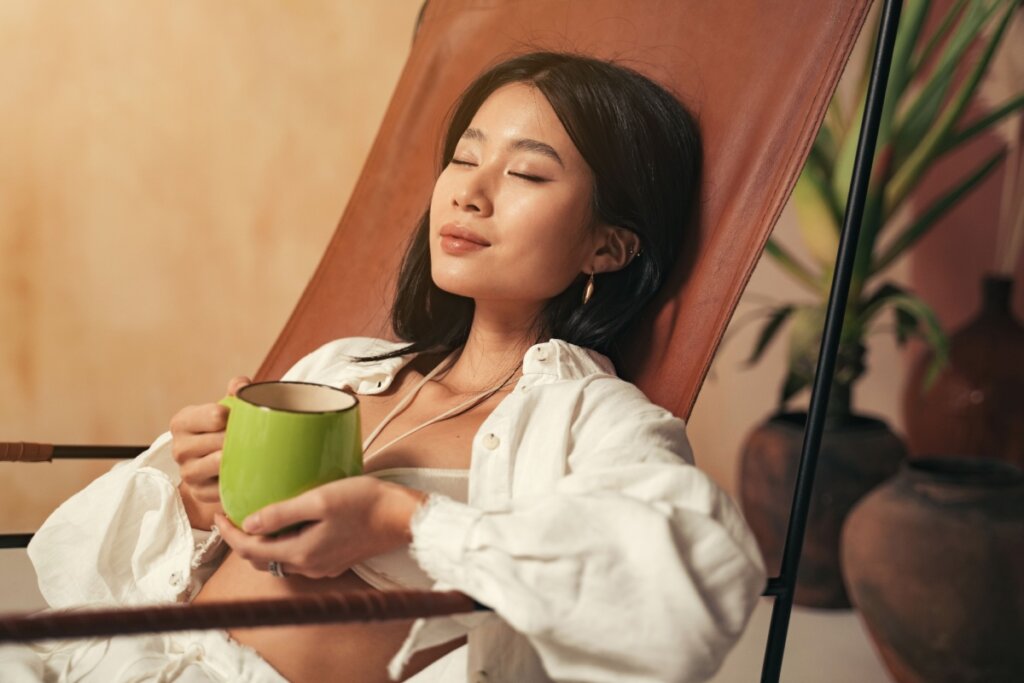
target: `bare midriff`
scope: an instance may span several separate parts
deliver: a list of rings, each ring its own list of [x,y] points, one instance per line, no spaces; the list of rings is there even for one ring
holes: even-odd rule
[[[385,668],[408,634],[412,623],[409,619],[384,622],[233,629],[228,632],[236,641],[255,650],[284,677],[294,683],[314,683],[324,681],[347,681],[372,683],[389,681]],[[304,595],[374,590],[350,571],[336,578],[315,580],[302,577],[279,578],[255,569],[246,561],[230,553],[196,598],[196,602],[203,602],[296,597]],[[460,645],[461,641],[452,642],[422,653],[414,658],[406,674],[411,675]]]
[[[388,681],[386,667],[409,633],[411,619],[384,622],[233,629],[228,632],[238,642],[255,650],[284,677],[294,683],[317,683],[328,680],[374,683]],[[372,445],[365,469],[366,473],[396,467],[431,467],[467,470],[470,460],[472,438],[483,421],[507,393],[503,391],[464,414],[432,425],[376,455]],[[232,601],[375,590],[351,571],[334,578],[314,580],[299,576],[279,578],[255,569],[249,562],[229,553],[201,590],[194,602]],[[380,396],[359,396],[362,427],[364,435],[378,424],[404,394],[404,390],[420,379],[425,368],[414,363],[400,373],[391,389]],[[438,401],[445,400],[442,390],[428,383],[422,390],[424,400],[417,400],[385,427],[375,443],[381,444],[438,414]],[[465,642],[459,639],[419,653],[412,659],[405,673],[407,678]]]

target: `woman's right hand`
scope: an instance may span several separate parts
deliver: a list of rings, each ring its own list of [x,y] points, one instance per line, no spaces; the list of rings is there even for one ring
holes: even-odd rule
[[[170,428],[172,436],[172,455],[180,470],[181,482],[179,489],[188,517],[193,528],[210,530],[215,514],[222,511],[219,493],[219,472],[224,435],[229,409],[216,402],[201,405],[184,407],[171,419]],[[241,388],[251,383],[249,378],[240,376],[230,380],[227,389],[228,395],[234,395]]]

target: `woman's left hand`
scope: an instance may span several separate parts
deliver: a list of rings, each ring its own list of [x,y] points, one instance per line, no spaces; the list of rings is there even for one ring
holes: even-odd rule
[[[295,574],[313,578],[335,577],[367,558],[391,551],[411,541],[410,522],[415,511],[426,497],[426,493],[368,476],[355,476],[328,483],[288,500],[266,506],[244,520],[242,531],[221,514],[216,516],[216,523],[224,539],[233,550],[257,569],[266,571],[271,560],[278,562],[285,574]],[[294,525],[301,525],[296,530],[273,536],[269,535]]]

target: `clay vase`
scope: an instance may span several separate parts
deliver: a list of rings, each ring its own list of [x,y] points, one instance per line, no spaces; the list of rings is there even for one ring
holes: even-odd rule
[[[977,458],[910,459],[898,475],[866,497],[851,513],[843,533],[842,561],[850,595],[887,666],[898,683],[1019,683],[1024,680],[1024,471],[1004,462]]]
[[[810,607],[840,609],[850,606],[840,569],[839,544],[842,525],[853,505],[873,488],[896,473],[906,454],[904,446],[883,421],[864,416],[848,415],[827,421],[822,438],[794,597],[796,604]],[[793,498],[806,419],[806,413],[782,413],[774,416],[754,430],[746,439],[740,461],[740,499],[745,516],[758,541],[770,575],[778,575]]]
[[[1024,468],[1024,327],[1013,316],[1010,308],[1012,279],[988,277],[983,280],[982,308],[979,314],[965,326],[950,336],[950,362],[928,390],[923,388],[925,374],[932,355],[923,356],[912,368],[904,394],[904,409],[908,446],[912,455],[972,455],[1002,459]]]

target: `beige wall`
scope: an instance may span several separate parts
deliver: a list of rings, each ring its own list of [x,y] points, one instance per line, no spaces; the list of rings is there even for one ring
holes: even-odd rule
[[[10,0],[0,3],[0,261],[0,440],[35,440],[62,443],[144,443],[166,428],[169,417],[182,405],[218,398],[228,377],[254,371],[286,319],[341,214],[406,57],[420,0],[305,0],[301,3],[181,0],[175,2]],[[110,463],[0,466],[0,530],[34,528],[49,509]]]

